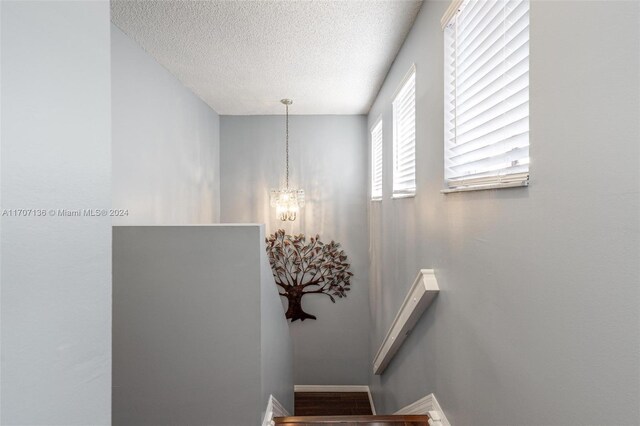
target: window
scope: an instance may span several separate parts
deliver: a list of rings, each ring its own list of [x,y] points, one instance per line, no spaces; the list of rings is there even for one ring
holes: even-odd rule
[[[416,190],[415,139],[415,66],[413,66],[403,81],[400,88],[395,97],[393,103],[393,197],[413,196]]]
[[[529,0],[455,0],[442,20],[444,32],[445,47],[445,178],[449,189],[442,192],[518,186],[527,186],[529,177]]]
[[[383,149],[382,124],[382,121],[380,118],[371,131],[371,150],[372,154],[371,171],[371,200],[378,200],[382,199],[382,163],[383,157],[382,153]]]

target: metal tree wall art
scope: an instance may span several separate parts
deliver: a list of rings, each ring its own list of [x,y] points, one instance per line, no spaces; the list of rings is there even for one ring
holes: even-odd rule
[[[350,281],[354,274],[349,271],[350,265],[347,261],[347,256],[344,251],[340,249],[340,244],[333,241],[329,243],[323,243],[318,235],[307,240],[303,234],[295,235],[286,235],[284,230],[279,230],[274,234],[269,236],[266,240],[266,249],[276,283],[280,288],[279,294],[288,298],[288,308],[285,316],[292,321],[317,318],[313,315],[304,312],[301,305],[302,297],[308,294],[323,294],[328,296],[333,303],[336,298],[346,297],[346,292],[350,290]]]

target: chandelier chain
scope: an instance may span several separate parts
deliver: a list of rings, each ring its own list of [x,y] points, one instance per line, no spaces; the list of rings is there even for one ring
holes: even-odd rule
[[[285,105],[286,109],[286,187],[288,190],[289,186],[289,128],[288,113],[289,105],[287,104]]]

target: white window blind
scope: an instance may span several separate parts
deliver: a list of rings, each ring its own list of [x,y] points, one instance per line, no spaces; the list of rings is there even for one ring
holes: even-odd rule
[[[374,200],[380,200],[382,197],[382,178],[383,156],[382,154],[383,150],[382,122],[381,118],[371,131],[371,150],[372,154],[371,171],[371,198]]]
[[[415,194],[416,187],[415,126],[415,67],[412,67],[403,82],[393,101],[393,196],[410,196]]]
[[[450,190],[467,190],[527,185],[529,177],[529,0],[455,0],[443,19],[445,46],[445,179]]]

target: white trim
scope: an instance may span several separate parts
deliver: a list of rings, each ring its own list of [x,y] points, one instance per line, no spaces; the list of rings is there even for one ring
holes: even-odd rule
[[[365,385],[294,385],[294,392],[367,392],[371,408],[372,414],[376,416],[376,412],[372,396],[370,390],[369,386]]]
[[[374,374],[378,375],[382,374],[389,363],[419,319],[438,293],[439,289],[433,268],[420,270],[387,333],[373,361],[373,370]]]
[[[441,193],[446,194],[461,192],[477,191],[495,189],[508,188],[525,187],[529,186],[529,181],[520,181],[522,182],[501,183],[481,185],[471,186],[465,186],[441,190]]]
[[[369,389],[369,387],[365,385],[294,385],[294,392],[367,392]]]
[[[291,415],[289,413],[272,394],[270,395],[267,407],[263,419],[262,426],[270,426],[274,425],[273,418],[276,417],[287,417]]]
[[[372,201],[378,201],[382,200],[384,193],[384,127],[382,114],[380,114],[369,131],[369,135],[370,143],[369,142],[370,153],[369,157],[371,161],[369,169],[370,177],[369,181],[370,199]],[[374,171],[375,167],[374,160],[374,148],[373,133],[379,125],[381,127],[380,136],[380,151],[381,171],[380,192],[379,196],[373,196]]]
[[[392,194],[391,199],[396,199],[411,198],[415,198],[416,195],[415,190],[414,192],[408,193],[399,192],[395,193]]]
[[[443,31],[446,28],[454,17],[459,11],[460,7],[464,0],[453,0],[449,6],[445,13],[441,19],[441,25]]]
[[[370,133],[374,132],[373,131],[382,120],[382,114],[380,114],[374,122],[374,124],[370,127],[369,132]]]
[[[392,97],[393,101],[395,99],[406,83],[412,75],[416,73],[416,65],[417,64],[413,63],[412,64],[407,72],[398,85]],[[416,81],[416,85],[417,87],[417,83]],[[416,92],[417,94],[417,89]]]
[[[369,400],[372,415],[376,415],[377,414],[371,392],[369,388],[369,386],[367,386],[367,392]]]
[[[441,190],[441,193],[446,193],[470,191],[505,188],[527,186],[529,185],[529,172],[522,172],[503,175],[466,179],[455,179],[446,181],[449,188]]]
[[[451,426],[445,414],[433,393],[432,393],[406,406],[394,413],[394,415],[421,415],[426,414],[430,416],[430,426]]]

